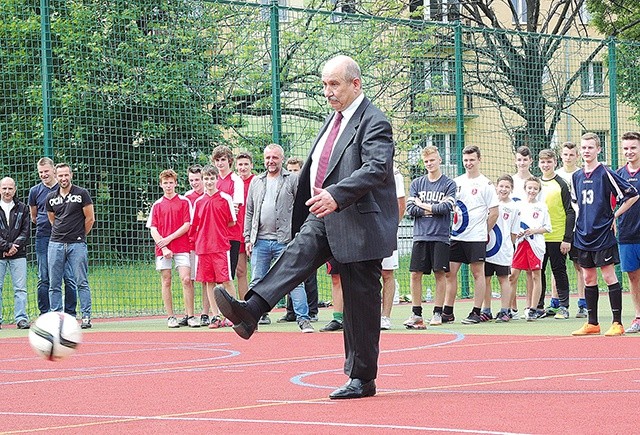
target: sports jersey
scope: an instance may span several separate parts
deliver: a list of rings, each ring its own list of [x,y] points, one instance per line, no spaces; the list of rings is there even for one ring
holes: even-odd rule
[[[618,240],[620,244],[640,244],[640,205],[637,201],[623,214],[619,217],[617,222]],[[617,173],[637,190],[640,189],[640,178],[638,174],[640,169],[632,171],[627,164],[623,167],[618,169]]]
[[[50,241],[62,243],[73,243],[86,242],[84,207],[93,204],[92,200],[87,190],[72,184],[67,196],[63,196],[58,189],[48,195],[46,202],[46,208],[47,212],[53,212],[55,216],[51,231],[51,237]]]
[[[249,189],[250,183],[254,176],[252,173],[247,179],[243,179],[243,203],[238,209],[236,226],[239,226],[243,234],[244,232],[245,221],[246,209],[246,201]]]
[[[37,208],[36,229],[36,237],[50,237],[51,233],[51,225],[48,219],[46,207],[46,202],[47,198],[52,192],[57,191],[58,187],[57,183],[50,188],[41,182],[34,186],[29,190],[28,201],[28,206],[34,206]]]
[[[517,173],[512,175],[512,178],[514,183],[512,192],[510,196],[512,200],[517,201],[522,201],[527,199],[527,195],[525,189],[525,181],[526,180],[522,179]]]
[[[427,175],[422,176],[415,179],[411,182],[409,192],[406,209],[407,213],[414,218],[413,233],[413,241],[437,241],[449,244],[450,240],[451,214],[455,201],[456,187],[455,182],[443,174],[435,181],[430,181]],[[414,204],[417,197],[423,202],[432,206],[432,214],[425,215],[425,210]]]
[[[481,174],[474,178],[469,178],[467,174],[464,174],[455,178],[454,181],[457,187],[456,206],[454,210],[453,224],[451,234],[451,239],[459,241],[477,241],[486,242],[488,238],[487,218],[489,209],[499,205],[498,197],[492,182],[485,176]]]
[[[193,219],[195,203],[196,200],[203,195],[204,191],[203,191],[199,193],[192,189],[186,192],[185,192],[184,196],[189,200],[190,206],[191,215],[191,219]],[[195,250],[195,248],[193,244],[193,240],[190,239],[191,248],[190,249],[191,251]]]
[[[616,241],[612,227],[614,215],[611,199],[615,198],[619,203],[638,195],[636,189],[620,176],[600,163],[590,174],[581,169],[573,174],[573,186],[572,199],[578,203],[578,212],[574,237],[574,245],[581,250],[596,252],[610,248],[616,245]]]
[[[550,242],[565,242],[572,243],[575,223],[575,211],[572,205],[570,187],[557,173],[553,178],[547,180],[540,179],[542,187],[540,195],[547,206],[551,220],[552,232],[544,234],[545,241]]]
[[[195,242],[195,251],[198,255],[218,253],[229,251],[230,247],[227,228],[229,223],[236,220],[233,202],[229,195],[220,191],[218,191],[212,195],[206,193],[196,200],[195,205],[195,211],[192,225],[189,232],[189,236]]]
[[[520,226],[522,230],[539,228],[544,227],[548,232],[552,231],[552,227],[549,212],[545,203],[541,201],[537,201],[533,203],[526,201],[518,201],[517,205],[520,211]],[[546,244],[544,234],[533,234],[525,237],[535,254],[542,262],[546,249]],[[516,248],[525,238],[521,237],[516,240]]]
[[[225,177],[219,174],[216,186],[219,191],[226,193],[232,198],[233,204],[241,205],[245,203],[244,184],[243,179],[233,172],[231,172]],[[242,225],[235,225],[227,229],[229,240],[238,241],[242,242],[243,238],[242,231]]]
[[[191,212],[189,200],[185,197],[181,195],[176,195],[172,198],[168,198],[164,196],[159,199],[152,205],[147,222],[147,228],[151,228],[155,227],[161,236],[165,237],[173,233],[186,223],[191,223]],[[185,234],[175,239],[168,244],[166,247],[174,253],[190,253],[190,247],[189,238],[187,232]],[[156,245],[155,248],[155,253],[157,257],[162,256],[162,249]]]
[[[510,266],[512,262],[514,251],[514,247],[511,236],[513,234],[517,235],[520,231],[520,210],[518,206],[518,202],[511,201],[509,202],[499,202],[498,211],[499,209],[498,219],[489,234],[489,240],[486,251],[487,252],[485,261],[494,264],[504,266]]]
[[[574,173],[580,169],[581,168],[577,168],[572,172],[567,172],[567,170],[563,167],[559,167],[555,172],[566,181],[569,186],[569,188],[571,188],[572,182],[572,177],[573,173]]]

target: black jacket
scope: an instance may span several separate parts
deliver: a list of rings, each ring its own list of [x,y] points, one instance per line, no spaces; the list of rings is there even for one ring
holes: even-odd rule
[[[19,245],[18,252],[14,255],[10,257],[0,257],[2,259],[7,259],[22,258],[26,257],[26,248],[29,240],[30,226],[30,212],[28,206],[14,197],[14,206],[10,212],[9,226],[7,223],[6,216],[1,208],[0,211],[0,252],[8,252],[13,244]]]

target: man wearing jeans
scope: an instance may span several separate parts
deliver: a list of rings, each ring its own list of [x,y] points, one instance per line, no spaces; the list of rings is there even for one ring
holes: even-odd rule
[[[2,322],[2,292],[5,276],[8,268],[12,280],[14,293],[14,313],[17,329],[29,329],[29,323],[26,312],[27,298],[27,291],[26,286],[27,274],[26,248],[28,241],[30,228],[28,207],[22,202],[15,198],[16,187],[13,178],[5,177],[0,182],[0,250],[1,254],[0,261],[0,326]]]
[[[279,256],[291,239],[291,221],[293,204],[297,190],[297,176],[282,168],[284,157],[284,152],[281,146],[276,144],[269,144],[264,151],[264,160],[266,172],[255,176],[251,182],[247,197],[244,232],[247,253],[251,255],[252,278],[251,287],[266,275],[271,265]],[[306,293],[301,282],[290,294],[297,322],[302,332],[314,332],[310,322]]]
[[[87,190],[72,184],[72,171],[68,164],[60,163],[55,166],[55,174],[59,188],[47,197],[46,206],[49,220],[52,226],[52,231],[48,249],[49,281],[50,279],[49,295],[51,311],[62,311],[61,288],[64,272],[68,266],[71,270],[76,283],[82,314],[81,328],[85,329],[91,327],[91,297],[88,282],[88,258],[86,237],[92,228],[95,221],[93,202]]]
[[[37,299],[40,315],[50,311],[49,298],[49,276],[47,256],[49,242],[51,234],[51,224],[48,219],[46,208],[46,200],[49,194],[57,190],[58,185],[55,178],[53,161],[46,157],[40,159],[37,163],[38,175],[42,181],[29,190],[28,202],[32,224],[36,224],[35,246],[38,269]],[[77,296],[75,283],[68,267],[64,275],[65,288],[64,311],[74,317],[76,316]]]

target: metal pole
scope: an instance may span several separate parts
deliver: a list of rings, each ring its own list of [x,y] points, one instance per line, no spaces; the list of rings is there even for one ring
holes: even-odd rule
[[[281,108],[280,91],[281,93],[280,80],[279,49],[279,9],[278,0],[271,0],[270,9],[271,59],[271,72],[272,94],[272,140],[274,143],[281,144],[281,126],[282,122],[281,115]],[[289,151],[287,148],[285,152]]]
[[[43,153],[45,157],[53,158],[53,138],[52,127],[51,104],[52,96],[51,73],[52,58],[51,39],[50,10],[49,0],[40,0],[41,30],[41,67],[42,89],[43,121]]]

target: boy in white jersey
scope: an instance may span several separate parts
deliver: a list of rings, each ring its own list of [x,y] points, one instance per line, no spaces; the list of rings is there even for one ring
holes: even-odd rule
[[[526,146],[521,146],[516,150],[515,157],[515,164],[517,171],[512,177],[514,182],[512,194],[512,199],[516,201],[521,200],[525,200],[527,197],[524,186],[526,180],[534,175],[529,171],[533,163],[533,157],[530,149]]]
[[[507,322],[511,320],[510,311],[511,288],[509,282],[513,257],[515,240],[520,230],[520,212],[515,202],[510,198],[513,188],[513,178],[507,173],[497,179],[496,191],[499,199],[498,218],[489,235],[489,241],[487,245],[487,255],[485,263],[486,292],[482,311],[487,317],[491,317],[491,277],[495,274],[498,280],[501,291],[501,309],[496,318],[496,322]]]
[[[556,170],[556,174],[562,177],[569,185],[570,191],[572,184],[572,177],[573,173],[579,170],[578,161],[578,149],[576,144],[572,142],[563,142],[561,152],[562,167]],[[578,305],[578,309],[575,318],[587,318],[587,313],[583,273],[581,268],[577,260],[577,250],[572,246],[569,252],[569,258],[572,262],[576,273],[577,283]],[[553,289],[551,306],[553,307],[554,303],[553,297],[557,298],[557,292],[554,284]],[[572,203],[572,204],[577,214],[577,204]],[[558,304],[559,307],[559,299]]]
[[[466,173],[454,179],[457,187],[456,204],[451,234],[450,270],[446,275],[446,294],[444,304],[443,314],[448,314],[449,309],[453,312],[453,307],[457,293],[457,275],[462,263],[469,264],[474,280],[475,285],[473,310],[461,323],[466,324],[476,324],[488,319],[481,319],[481,307],[485,297],[486,285],[484,274],[484,265],[489,229],[493,228],[498,218],[498,198],[493,184],[487,177],[480,173],[480,149],[476,146],[468,146],[463,149],[462,158]]]
[[[521,228],[516,240],[516,248],[513,259],[512,268],[512,273],[509,279],[513,293],[516,289],[519,275],[522,270],[527,271],[527,279],[530,283],[527,287],[526,305],[528,309],[526,316],[526,321],[535,321],[538,317],[536,308],[541,292],[541,275],[542,263],[546,248],[544,234],[550,232],[552,228],[549,214],[546,204],[537,199],[541,189],[541,182],[537,177],[532,177],[525,182],[526,199],[517,203],[520,210]]]

